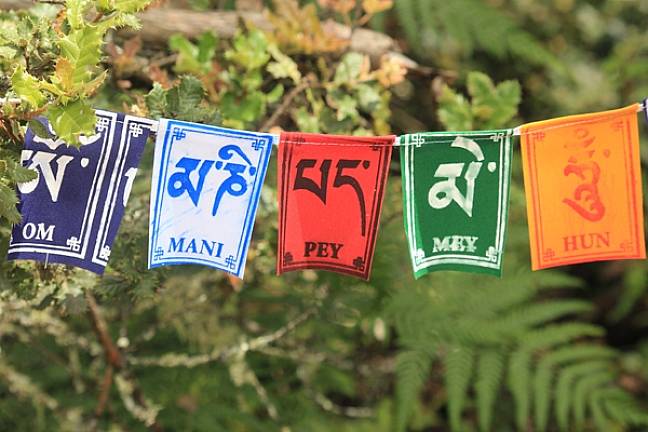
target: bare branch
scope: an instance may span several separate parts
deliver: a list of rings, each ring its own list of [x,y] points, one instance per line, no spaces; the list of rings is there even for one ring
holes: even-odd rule
[[[180,366],[190,368],[213,362],[223,361],[234,356],[244,354],[249,351],[256,351],[280,339],[293,330],[316,313],[317,307],[313,306],[286,324],[275,331],[249,340],[244,340],[238,344],[221,350],[215,350],[211,353],[191,356],[183,353],[168,353],[158,357],[148,357],[128,358],[129,363],[133,365],[146,366],[175,367]]]

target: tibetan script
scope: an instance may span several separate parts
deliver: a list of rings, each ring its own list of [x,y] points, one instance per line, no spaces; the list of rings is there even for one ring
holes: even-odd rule
[[[275,136],[270,134],[247,132],[172,120],[163,119],[160,123],[156,148],[151,196],[151,216],[149,258],[149,267],[177,264],[201,264],[220,269],[242,278],[261,188]]]
[[[296,133],[282,133],[280,143],[279,162],[280,219],[277,273],[305,268],[322,269],[344,273],[368,279],[370,272],[380,213],[394,138],[390,136],[373,138]]]
[[[507,219],[511,157],[511,130],[446,133],[440,132],[411,134],[398,137],[401,148],[401,162],[406,231],[414,273],[417,278],[433,270],[460,270],[500,275]]]
[[[40,261],[73,265],[101,274],[108,262],[113,242],[118,230],[139,164],[140,158],[154,121],[106,111],[97,111],[96,135],[80,138],[81,148],[71,147],[56,137],[45,119],[38,119],[50,131],[51,137],[46,138],[37,136],[32,130],[27,130],[25,147],[21,155],[23,165],[37,172],[36,179],[18,185],[20,200],[19,209],[22,215],[22,222],[14,226],[7,259],[31,259]]]
[[[532,269],[538,269],[592,261],[645,258],[641,176],[639,161],[639,144],[637,120],[637,104],[621,109],[597,113],[572,116],[528,124],[522,127],[522,150],[532,262]]]

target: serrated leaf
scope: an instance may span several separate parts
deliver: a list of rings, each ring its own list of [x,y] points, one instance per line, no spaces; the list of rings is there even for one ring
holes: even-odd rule
[[[467,100],[461,95],[456,93],[445,84],[438,99],[439,105],[438,114],[439,120],[443,123],[447,130],[456,130],[460,131],[473,129],[473,117],[471,107]]]
[[[18,203],[18,199],[14,190],[11,188],[1,183],[0,184],[0,216],[6,219],[11,224],[15,224],[20,222],[21,218],[20,214],[16,208],[16,204]]]
[[[52,138],[52,136],[48,128],[42,123],[38,120],[37,119],[33,119],[28,122],[28,124],[29,128],[38,136],[44,138]]]
[[[99,63],[101,54],[100,49],[102,42],[102,34],[96,27],[86,26],[81,29],[72,31],[71,33],[59,39],[58,43],[61,50],[61,56],[69,62],[72,69],[71,76],[71,81],[74,85],[78,85],[91,78],[93,70]]]
[[[51,106],[48,111],[48,118],[53,130],[59,138],[64,140],[68,145],[79,146],[79,136],[82,135],[92,136],[95,132],[95,128],[96,118],[94,110],[83,100],[76,100],[65,105]]]
[[[167,105],[168,111],[178,117],[175,118],[183,118],[194,109],[199,106],[204,95],[204,91],[201,81],[190,75],[181,76],[180,84],[167,91]]]
[[[35,170],[29,169],[20,165],[21,164],[16,164],[11,175],[12,180],[17,183],[25,183],[35,179],[39,175]]]
[[[138,12],[145,8],[150,2],[150,0],[114,0],[112,6],[114,10],[124,13],[133,13]]]
[[[155,82],[153,85],[153,87],[145,97],[145,102],[151,118],[158,119],[164,116],[167,111],[167,92],[159,83]]]
[[[82,27],[85,23],[84,18],[84,14],[87,9],[89,5],[89,0],[66,0],[66,15],[68,23],[72,29],[78,29]]]
[[[26,72],[23,66],[19,65],[15,70],[11,78],[12,87],[17,96],[26,101],[31,107],[36,108],[40,107],[44,103],[46,99],[40,88],[40,81],[36,78]]]

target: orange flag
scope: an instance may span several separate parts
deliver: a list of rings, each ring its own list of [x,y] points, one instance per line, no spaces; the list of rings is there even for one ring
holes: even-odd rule
[[[527,124],[521,127],[521,141],[532,263],[533,270],[592,261],[645,258],[642,195],[637,118],[638,103],[625,108],[597,113],[571,116]]]

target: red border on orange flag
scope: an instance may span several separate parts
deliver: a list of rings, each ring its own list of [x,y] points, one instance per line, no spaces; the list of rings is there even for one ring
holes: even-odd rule
[[[286,132],[281,134],[278,159],[279,227],[277,274],[289,271],[309,268],[333,271],[369,279],[382,204],[393,144],[395,137],[359,137]]]
[[[533,270],[592,261],[645,258],[642,194],[637,117],[638,103],[625,108],[597,113],[571,116],[527,124],[521,127],[521,142],[532,264]]]

